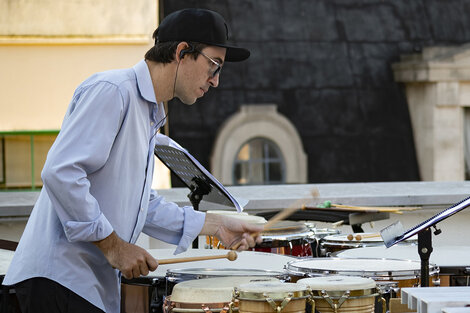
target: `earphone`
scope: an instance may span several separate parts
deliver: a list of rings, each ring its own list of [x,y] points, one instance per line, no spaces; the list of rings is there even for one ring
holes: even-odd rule
[[[184,56],[184,54],[193,52],[194,50],[194,48],[190,45],[189,44],[189,48],[181,50],[179,56],[179,57],[181,60]]]

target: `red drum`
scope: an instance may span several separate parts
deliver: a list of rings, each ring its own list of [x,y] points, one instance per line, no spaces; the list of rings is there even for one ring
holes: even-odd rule
[[[255,251],[266,252],[299,257],[302,256],[313,256],[310,244],[314,237],[313,231],[306,226],[304,222],[286,221],[282,221],[277,223],[270,229],[261,233],[263,242],[252,249]]]

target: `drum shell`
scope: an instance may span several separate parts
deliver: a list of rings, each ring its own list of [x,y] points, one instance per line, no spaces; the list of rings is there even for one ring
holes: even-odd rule
[[[450,286],[470,286],[470,247],[466,246],[438,246],[433,248],[433,252],[431,253],[429,262],[439,267],[439,280],[430,284],[430,286],[437,285],[449,287]],[[396,245],[389,248],[383,247],[369,247],[346,250],[338,253],[337,256],[341,258],[357,258],[360,256],[369,258],[378,258],[376,257],[387,258],[392,257],[398,259],[420,261],[417,246],[407,245]]]
[[[242,285],[234,289],[234,300],[238,302],[239,313],[264,313],[276,311],[268,301],[269,300],[273,301],[276,307],[280,307],[287,298],[291,298],[284,306],[280,312],[287,313],[304,313],[306,308],[307,299],[310,298],[307,288],[290,283],[278,284],[269,282],[261,286],[265,289],[260,289],[255,291],[243,289],[251,284]],[[276,289],[272,291],[271,287],[276,287]],[[282,290],[285,286],[286,290]]]
[[[122,278],[121,289],[121,313],[143,313],[156,312],[161,313],[163,304],[164,297],[167,295],[166,290],[166,282],[165,278],[149,277],[140,277],[135,279],[128,279]]]

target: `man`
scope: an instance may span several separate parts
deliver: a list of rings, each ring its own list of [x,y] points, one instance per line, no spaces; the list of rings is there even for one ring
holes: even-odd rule
[[[186,9],[175,12],[164,19],[154,34],[157,43],[146,53],[146,58],[132,68],[98,73],[85,80],[76,90],[68,109],[60,132],[48,155],[42,174],[44,186],[33,210],[3,283],[15,286],[23,312],[120,312],[120,277],[132,278],[147,274],[157,268],[158,263],[146,250],[134,245],[141,232],[177,246],[176,253],[186,250],[198,235],[216,235],[228,248],[241,242],[239,250],[247,249],[262,239],[258,235],[254,240],[250,234],[260,232],[262,228],[222,215],[210,214],[194,211],[192,207],[181,207],[168,202],[151,190],[153,170],[153,149],[157,132],[166,119],[162,103],[176,97],[186,104],[192,104],[212,87],[218,87],[220,71],[225,61],[241,61],[249,57],[248,50],[227,46],[227,26],[223,18],[215,12],[199,9]]]

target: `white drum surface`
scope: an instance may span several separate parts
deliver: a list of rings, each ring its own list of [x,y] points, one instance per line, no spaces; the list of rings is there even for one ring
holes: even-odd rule
[[[313,290],[337,291],[346,290],[362,290],[374,288],[376,287],[376,282],[369,278],[350,276],[333,275],[335,276],[327,276],[308,278],[304,278],[297,281],[298,284],[309,286]]]
[[[13,258],[14,252],[9,250],[0,249],[0,275],[5,275]]]
[[[285,283],[277,282],[271,281],[273,282],[255,282],[243,284],[240,284],[237,288],[240,293],[240,298],[250,298],[250,295],[252,295],[257,299],[259,294],[263,294],[263,296],[267,296],[273,299],[283,299],[290,293],[307,292],[307,286],[301,285],[294,283]]]
[[[171,296],[171,301],[181,303],[198,303],[202,301],[206,303],[221,303],[230,302],[232,298],[234,287],[251,282],[268,281],[278,281],[274,278],[246,277],[222,277],[218,278],[209,278],[185,281],[177,284],[174,286]]]
[[[389,248],[384,246],[374,247],[369,247],[350,249],[339,252],[336,256],[340,258],[388,258],[408,260],[416,261],[420,261],[420,257],[418,253],[418,246],[400,246],[396,245]],[[470,246],[441,246],[439,247],[433,247],[429,262],[440,267],[459,267],[470,266]]]
[[[237,213],[236,211],[210,210],[206,212],[208,213],[226,215],[242,220],[248,223],[256,224],[260,224],[261,225],[267,223],[267,220],[263,217],[262,216],[250,215],[244,212]]]
[[[229,261],[228,259],[219,259],[179,263],[159,265],[156,271],[150,273],[148,276],[165,277],[168,270],[175,269],[203,268],[218,269],[238,269],[261,270],[284,272],[284,266],[289,262],[297,259],[297,258],[289,256],[253,251],[245,251],[241,252],[237,252],[237,259],[233,261]],[[175,249],[149,249],[148,252],[157,259],[166,259],[188,257],[203,256],[226,255],[229,250],[209,249],[189,249],[185,252],[181,253],[177,255],[173,255]]]
[[[307,276],[318,276],[328,274],[336,274],[350,276],[362,276],[375,279],[388,278],[393,278],[416,277],[420,272],[420,262],[407,260],[368,258],[359,258],[355,259],[351,258],[315,258],[311,259],[304,259],[291,262],[286,266],[289,273],[301,273]],[[430,264],[430,273],[435,271],[434,265]]]

